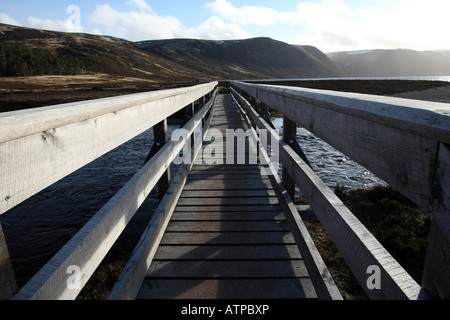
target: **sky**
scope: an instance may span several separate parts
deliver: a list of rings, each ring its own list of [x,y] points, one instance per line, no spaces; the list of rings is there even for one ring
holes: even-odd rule
[[[269,37],[292,44],[311,45],[325,52],[379,49],[450,50],[450,20],[447,16],[450,12],[450,0],[276,0],[244,0],[68,0],[0,0],[0,23],[50,30],[107,35],[134,41],[179,38],[189,38],[219,40],[232,40],[259,37]]]

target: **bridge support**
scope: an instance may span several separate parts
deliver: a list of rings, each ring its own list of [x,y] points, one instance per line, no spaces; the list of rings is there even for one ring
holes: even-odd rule
[[[145,163],[147,163],[158,151],[162,149],[164,145],[168,142],[168,138],[167,119],[166,119],[154,126],[153,131],[154,129],[154,143],[150,152],[147,157]],[[160,202],[164,196],[168,189],[170,183],[171,177],[170,166],[162,176],[158,183],[158,190]]]
[[[432,211],[433,217],[430,233],[426,259],[424,269],[422,287],[433,299],[439,299],[446,300],[450,299],[450,145],[442,143],[440,143],[438,159],[434,187],[434,193],[436,197],[434,207]]]
[[[17,286],[15,277],[11,262],[7,245],[5,237],[0,222],[0,300],[6,300],[11,298],[17,291]]]

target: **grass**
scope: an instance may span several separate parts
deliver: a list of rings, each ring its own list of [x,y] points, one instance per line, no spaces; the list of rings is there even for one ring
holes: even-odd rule
[[[347,189],[338,185],[335,189],[335,193],[386,249],[413,278],[417,283],[421,284],[422,276],[431,221],[431,214],[421,209],[394,189],[387,186],[380,186],[364,189]],[[329,269],[344,299],[349,300],[356,300],[367,299],[366,295],[347,266],[342,257],[319,222],[306,221],[305,223],[317,247]]]

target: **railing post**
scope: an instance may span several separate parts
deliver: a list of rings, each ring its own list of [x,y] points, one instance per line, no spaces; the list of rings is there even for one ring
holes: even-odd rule
[[[17,286],[15,277],[11,262],[7,245],[5,237],[0,222],[0,300],[6,300],[11,298],[17,291]]]
[[[283,119],[283,141],[287,143],[300,157],[310,168],[312,168],[310,163],[299,144],[297,140],[297,124],[293,121],[284,116]],[[293,180],[283,168],[283,182],[289,194],[294,201],[295,199],[295,184]]]
[[[434,192],[436,197],[433,211],[433,218],[430,233],[423,275],[422,288],[434,299],[439,299],[446,300],[450,299],[450,145],[442,143],[440,143],[437,167],[435,177],[435,181]]]
[[[283,117],[283,141],[291,145],[295,139],[296,142],[296,133],[297,127],[295,123],[286,117]],[[285,187],[290,197],[294,202],[295,198],[295,182],[284,167],[283,165],[282,174],[282,180]]]
[[[168,141],[167,118],[153,127],[154,135],[154,143],[150,152],[147,157],[145,163],[147,163]],[[162,200],[169,186],[171,178],[170,166],[162,176],[158,183],[158,187],[159,199]]]

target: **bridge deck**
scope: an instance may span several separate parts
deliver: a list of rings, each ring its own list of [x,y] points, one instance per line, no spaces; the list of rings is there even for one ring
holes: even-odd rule
[[[277,198],[268,178],[262,173],[260,165],[250,165],[247,160],[246,164],[198,165],[194,166],[170,222],[140,290],[137,299],[258,299],[297,298],[316,299],[317,295]],[[248,125],[234,104],[230,95],[219,95],[210,129],[220,129],[223,133],[227,129],[248,129]]]

